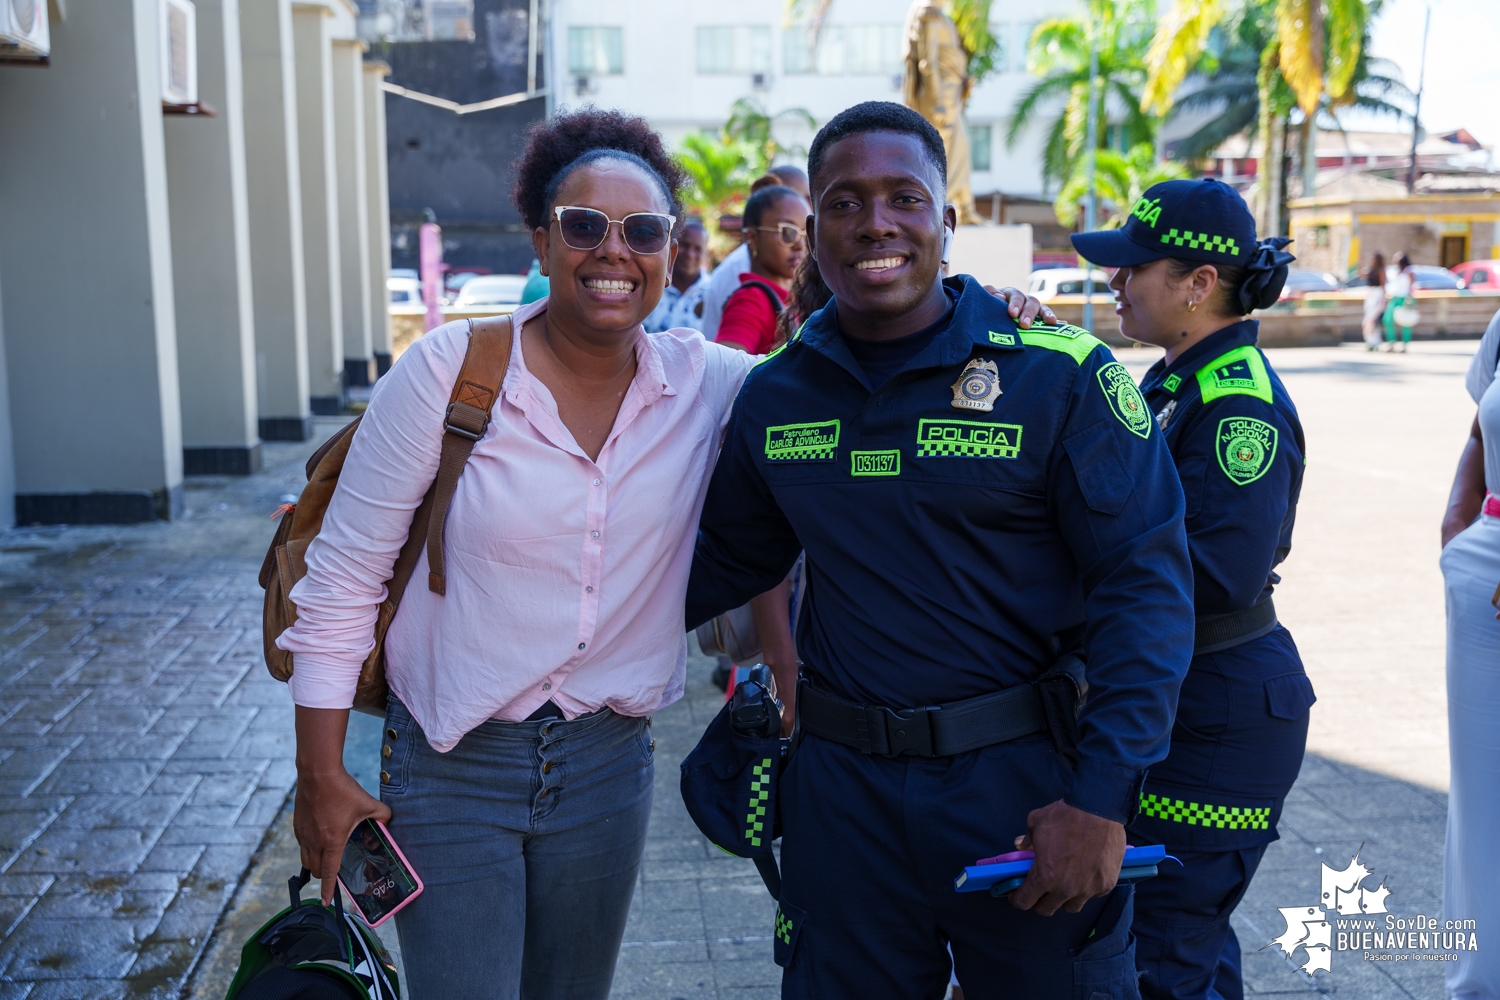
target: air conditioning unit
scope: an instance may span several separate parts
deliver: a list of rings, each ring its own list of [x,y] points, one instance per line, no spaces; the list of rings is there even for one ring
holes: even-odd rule
[[[47,0],[0,0],[0,59],[37,61],[46,60],[50,52],[50,37],[47,4]]]
[[[770,85],[770,78],[769,74],[761,72],[751,74],[751,84],[753,89],[759,91],[769,90]]]
[[[192,0],[159,0],[161,83],[162,102],[166,105],[194,105],[198,104],[196,25],[196,10]]]

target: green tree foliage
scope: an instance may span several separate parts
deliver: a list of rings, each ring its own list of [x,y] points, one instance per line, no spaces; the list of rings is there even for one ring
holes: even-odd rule
[[[812,115],[803,108],[788,108],[770,116],[762,104],[751,98],[741,98],[732,105],[729,118],[724,128],[724,135],[727,141],[740,143],[747,151],[751,173],[757,176],[766,172],[779,156],[804,156],[806,151],[802,147],[785,145],[778,140],[775,134],[776,122],[785,119],[799,122],[810,129],[815,128],[816,122]]]
[[[1147,77],[1145,57],[1155,28],[1155,8],[1152,0],[1084,0],[1085,13],[1049,19],[1037,25],[1027,45],[1027,70],[1038,79],[1015,103],[1006,130],[1007,147],[1014,149],[1027,129],[1046,115],[1056,114],[1045,126],[1043,179],[1052,183],[1070,178],[1084,150],[1089,86],[1090,39],[1098,46],[1099,147],[1104,148],[1112,131],[1120,148],[1133,149],[1141,143],[1153,143],[1159,118],[1142,109],[1140,96]],[[1110,129],[1103,127],[1105,112],[1110,116]]]
[[[968,54],[967,72],[970,88],[977,85],[997,68],[996,61],[1000,54],[998,41],[992,34],[990,28],[990,16],[991,0],[948,0],[945,9],[957,30],[962,44]]]
[[[1190,172],[1179,164],[1163,162],[1157,159],[1155,147],[1143,141],[1124,153],[1109,149],[1096,152],[1095,189],[1099,201],[1111,209],[1111,213],[1099,227],[1107,229],[1122,227],[1132,208],[1145,190],[1158,182],[1186,178]],[[1062,189],[1055,202],[1055,212],[1060,224],[1072,228],[1081,214],[1088,189],[1086,163],[1080,158],[1072,175]]]
[[[675,156],[690,177],[691,185],[685,196],[685,203],[716,231],[719,218],[725,214],[733,214],[738,204],[743,203],[751,178],[751,153],[742,142],[723,136],[701,131],[684,137]]]

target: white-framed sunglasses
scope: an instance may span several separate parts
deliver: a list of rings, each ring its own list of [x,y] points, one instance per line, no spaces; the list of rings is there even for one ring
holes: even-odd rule
[[[574,206],[556,206],[554,210],[563,241],[570,249],[591,250],[598,248],[606,239],[610,225],[618,224],[627,247],[634,253],[648,255],[660,253],[670,245],[672,232],[676,219],[673,215],[661,213],[630,213],[620,220],[610,219],[605,213],[590,208]]]

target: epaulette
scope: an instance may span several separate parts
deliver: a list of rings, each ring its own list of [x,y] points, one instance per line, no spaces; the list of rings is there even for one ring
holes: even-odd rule
[[[1085,329],[1067,324],[1051,325],[1034,324],[1028,329],[1019,329],[1022,344],[1052,350],[1069,355],[1079,366],[1102,342]]]
[[[1246,344],[1225,353],[1196,372],[1202,403],[1207,404],[1219,398],[1234,395],[1247,395],[1273,403],[1273,388],[1265,363],[1257,347],[1251,344]]]

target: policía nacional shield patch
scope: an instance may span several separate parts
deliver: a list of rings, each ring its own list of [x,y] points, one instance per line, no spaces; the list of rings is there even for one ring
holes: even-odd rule
[[[1149,407],[1126,368],[1118,362],[1109,362],[1098,371],[1098,379],[1111,411],[1131,432],[1142,438],[1149,438],[1152,416]]]
[[[1275,456],[1279,436],[1276,427],[1258,419],[1246,417],[1228,417],[1220,421],[1216,442],[1218,460],[1222,470],[1231,481],[1242,486],[1256,481],[1268,471]]]

